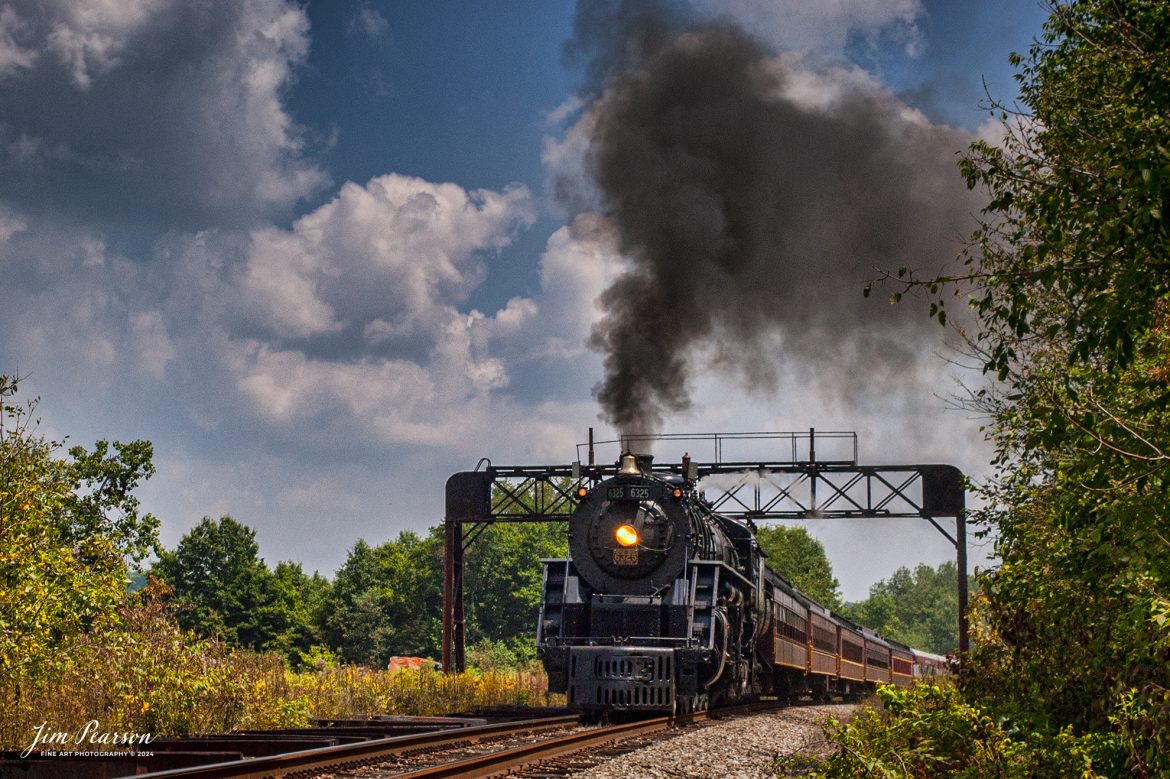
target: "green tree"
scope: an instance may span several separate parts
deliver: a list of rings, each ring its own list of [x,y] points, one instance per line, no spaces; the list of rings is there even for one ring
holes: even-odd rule
[[[542,583],[542,558],[566,556],[568,543],[565,525],[561,523],[538,522],[534,523],[499,523],[489,526],[468,549],[465,570],[465,605],[467,616],[466,636],[470,643],[486,640],[505,643],[510,650],[522,657],[534,656],[536,623],[538,618]]]
[[[921,282],[931,293],[952,282],[957,294],[970,294],[978,324],[967,332],[971,352],[1000,383],[975,394],[975,403],[989,418],[1000,473],[985,489],[988,508],[977,518],[996,529],[1000,565],[987,577],[976,623],[976,649],[963,679],[966,694],[1045,739],[1060,731],[1099,738],[1102,762],[1111,748],[1123,751],[1129,772],[1139,776],[1170,775],[1170,565],[1165,528],[1170,526],[1167,467],[1170,460],[1170,238],[1165,217],[1170,188],[1170,4],[1156,0],[1078,0],[1053,4],[1043,34],[1026,55],[1014,55],[1025,116],[997,108],[1011,131],[1002,146],[977,143],[961,166],[969,185],[986,189],[990,204],[966,258],[969,273]],[[945,299],[939,298],[933,312],[945,322]]]
[[[442,537],[440,529],[435,529],[424,538],[410,531],[403,531],[397,539],[374,548],[360,539],[350,551],[346,561],[336,574],[324,611],[324,633],[328,642],[345,660],[383,668],[392,655],[433,656],[438,655],[441,626],[440,616],[442,595]]]
[[[940,654],[954,653],[957,649],[957,622],[958,604],[956,563],[947,561],[936,568],[921,563],[913,571],[901,566],[889,579],[881,580],[870,587],[868,600],[848,604],[842,610],[846,615],[888,637],[918,649]]]
[[[345,661],[377,665],[384,646],[389,628],[379,592],[381,577],[376,553],[368,543],[359,539],[348,553],[346,562],[336,573],[322,624],[328,645],[336,649]]]
[[[1165,529],[1170,521],[1166,464],[1170,459],[1170,243],[1164,214],[1170,187],[1170,33],[1170,4],[1146,0],[1084,0],[1054,7],[1043,37],[1019,63],[1021,94],[1032,114],[1001,149],[978,145],[964,168],[970,183],[987,187],[992,204],[971,256],[978,269],[976,304],[982,328],[975,342],[987,368],[1004,381],[1003,392],[985,395],[1003,472],[988,492],[994,503],[984,518],[998,528],[1001,567],[987,580],[979,674],[971,677],[972,690],[1027,713],[1040,726],[1068,726],[1079,732],[1120,733],[1133,772],[1144,775],[1170,773],[1170,572]]]
[[[560,522],[511,523],[499,522],[485,528],[467,550],[464,585],[467,641],[480,647],[479,656],[498,658],[509,654],[519,661],[534,658],[536,622],[538,618],[542,583],[542,558],[560,558],[568,555],[567,524]],[[497,485],[493,492],[492,501],[497,510],[507,507],[518,509],[523,504],[548,506],[560,503],[565,521],[569,519],[573,504],[557,499],[572,487],[569,479],[552,483],[533,481],[505,492]]]
[[[204,635],[214,635],[238,646],[260,649],[280,646],[282,634],[290,629],[292,618],[277,602],[272,574],[259,556],[259,546],[255,539],[255,531],[226,514],[216,521],[207,516],[183,537],[173,551],[162,552],[151,573],[172,586],[180,625]]]
[[[272,602],[266,607],[273,612],[266,622],[279,628],[278,632],[266,639],[263,645],[264,649],[278,651],[299,663],[317,646],[324,644],[324,613],[332,586],[329,580],[315,572],[310,576],[304,573],[301,563],[278,562],[272,573],[271,586]]]
[[[787,579],[797,588],[819,602],[831,608],[837,608],[841,603],[838,580],[833,575],[832,567],[821,542],[811,536],[805,528],[774,525],[760,528],[756,532],[757,539],[766,556],[768,566]]]
[[[70,541],[97,536],[105,537],[124,555],[137,564],[157,548],[158,521],[152,514],[139,514],[140,501],[132,494],[138,483],[154,475],[153,444],[141,440],[127,443],[99,440],[91,452],[78,445],[69,449],[68,479],[74,487],[58,518],[62,532]]]
[[[91,454],[75,446],[72,461],[58,458],[59,445],[34,435],[32,417],[37,402],[17,403],[18,381],[0,374],[0,683],[6,684],[46,673],[82,635],[92,638],[117,626],[117,609],[129,579],[125,556],[138,559],[155,545],[156,521],[148,515],[139,516],[132,490],[153,472],[149,443],[115,444],[112,456],[102,441]]]

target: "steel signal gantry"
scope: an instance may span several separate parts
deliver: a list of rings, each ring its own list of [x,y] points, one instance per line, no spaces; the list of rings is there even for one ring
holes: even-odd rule
[[[704,489],[716,512],[746,522],[774,519],[848,518],[852,519],[910,517],[927,520],[956,547],[959,605],[958,624],[960,656],[968,652],[966,518],[964,476],[955,466],[938,464],[861,466],[852,461],[690,463],[686,474],[681,464],[653,464],[654,473],[682,475],[694,481],[717,475],[721,487]],[[502,522],[567,522],[577,505],[579,487],[589,487],[615,474],[616,466],[580,465],[496,466],[483,459],[477,470],[453,474],[446,484],[445,548],[442,663],[445,671],[464,671],[463,565],[466,549],[490,524]],[[941,517],[955,518],[954,535],[937,521]]]

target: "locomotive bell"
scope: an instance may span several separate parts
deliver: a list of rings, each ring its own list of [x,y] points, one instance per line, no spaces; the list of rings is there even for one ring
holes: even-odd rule
[[[621,456],[621,464],[618,473],[625,476],[637,476],[641,475],[641,471],[638,466],[636,456],[628,452]]]

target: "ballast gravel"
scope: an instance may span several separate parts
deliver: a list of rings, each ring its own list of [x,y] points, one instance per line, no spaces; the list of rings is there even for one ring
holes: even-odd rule
[[[724,720],[610,759],[572,776],[581,779],[756,779],[776,777],[771,768],[775,756],[798,753],[808,756],[828,754],[832,748],[824,742],[822,723],[831,716],[843,721],[849,719],[858,709],[856,703],[793,707]]]

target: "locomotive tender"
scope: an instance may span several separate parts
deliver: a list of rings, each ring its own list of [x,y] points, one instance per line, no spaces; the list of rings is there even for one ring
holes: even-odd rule
[[[622,454],[617,475],[579,492],[580,502],[570,520],[569,558],[544,560],[542,600],[537,633],[538,652],[548,673],[550,691],[566,693],[569,704],[585,711],[662,711],[683,713],[771,694],[786,698],[807,693],[823,700],[834,694],[852,698],[879,682],[908,685],[914,676],[940,669],[944,658],[915,651],[848,620],[809,598],[769,568],[750,527],[713,512],[688,476],[685,457],[682,477],[652,474],[647,456]]]

